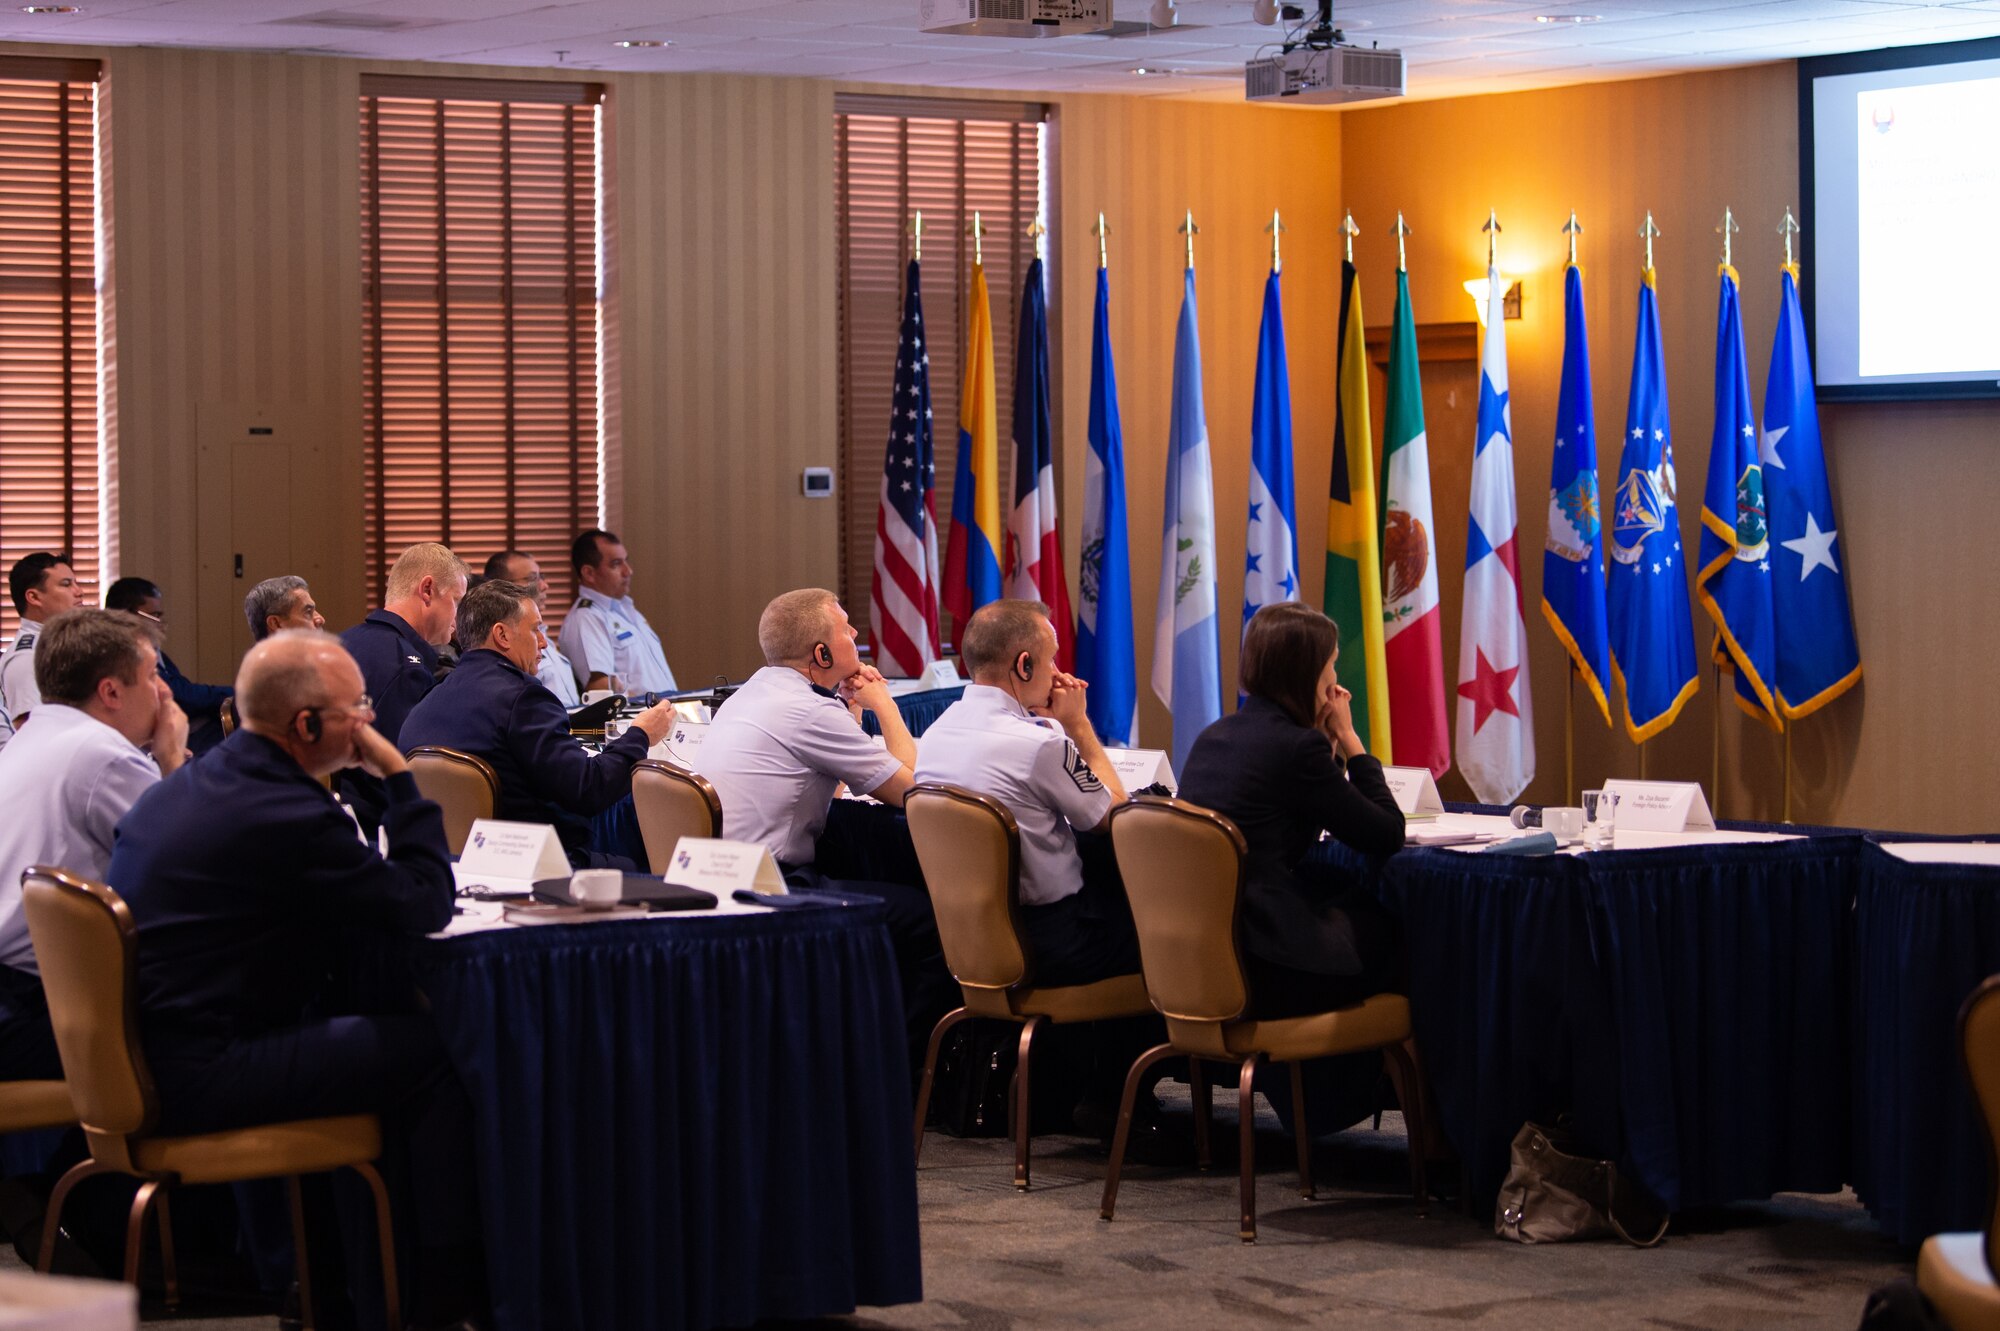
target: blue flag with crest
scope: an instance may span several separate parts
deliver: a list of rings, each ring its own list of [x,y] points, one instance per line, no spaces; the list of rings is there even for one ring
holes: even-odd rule
[[[1571,263],[1565,272],[1565,341],[1550,478],[1548,529],[1544,551],[1543,613],[1609,724],[1611,716],[1607,692],[1610,676],[1600,498],[1592,384],[1581,268]]]
[[[1109,326],[1107,270],[1098,268],[1092,351],[1089,419],[1075,657],[1076,673],[1090,685],[1086,696],[1089,719],[1106,744],[1125,746],[1136,742],[1137,689],[1131,579],[1122,435]]]
[[[1622,684],[1625,728],[1634,742],[1642,743],[1668,728],[1699,687],[1685,565],[1676,502],[1676,481],[1664,360],[1653,269],[1647,268],[1640,293],[1637,332],[1618,485],[1612,497],[1612,566],[1608,578],[1608,626],[1614,678]]]
[[[1177,328],[1165,476],[1166,486],[1152,672],[1153,691],[1171,709],[1174,771],[1184,771],[1187,755],[1200,731],[1221,716],[1220,655],[1211,458],[1203,397],[1194,272],[1192,265],[1185,269],[1183,301]]]

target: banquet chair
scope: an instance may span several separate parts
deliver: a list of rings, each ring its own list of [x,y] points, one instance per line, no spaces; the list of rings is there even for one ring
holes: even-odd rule
[[[218,708],[218,717],[222,735],[225,739],[236,730],[238,722],[233,696],[223,698]]]
[[[1015,1146],[1015,1187],[1026,1190],[1030,1182],[1030,1065],[1034,1038],[1041,1026],[1151,1015],[1143,978],[1136,974],[1116,976],[1089,984],[1043,988],[1032,985],[1032,963],[1019,932],[1019,833],[1014,817],[998,800],[953,786],[928,782],[911,788],[903,801],[910,832],[932,900],[946,961],[961,989],[964,1004],[940,1018],[929,1040],[915,1113],[914,1148],[920,1158],[931,1091],[942,1041],[951,1028],[969,1017],[992,1018],[1021,1025],[1016,1065],[1010,1090],[1009,1119]]]
[[[722,811],[719,796],[710,782],[700,775],[660,760],[648,758],[635,763],[632,770],[632,799],[648,861],[656,873],[665,869],[681,837],[712,838],[721,835]]]
[[[423,796],[441,805],[447,844],[455,853],[464,847],[475,821],[493,818],[499,797],[499,778],[491,765],[476,756],[442,746],[413,747],[405,757]]]
[[[349,1168],[362,1176],[374,1194],[388,1326],[395,1331],[402,1325],[388,1193],[373,1163],[383,1151],[380,1120],[370,1113],[307,1119],[184,1136],[157,1135],[158,1099],[138,1041],[136,987],[137,933],[129,908],[113,890],[60,869],[36,865],[23,875],[23,900],[76,1118],[80,1120],[91,1156],[64,1173],[51,1196],[36,1270],[50,1271],[64,1202],[77,1183],[96,1174],[119,1173],[141,1180],[128,1217],[123,1280],[137,1285],[148,1210],[156,1211],[167,1304],[179,1303],[168,1192],[178,1184],[217,1184],[284,1177],[288,1186],[301,1302],[307,1329],[313,1325],[311,1287],[299,1176]]]
[[[1989,1143],[1989,1204],[1983,1231],[1935,1234],[1923,1241],[1917,1264],[1917,1285],[1952,1331],[1985,1331],[2000,1327],[2000,1285],[1995,1282],[2000,1268],[2000,1175],[1995,1174],[1995,1161],[2000,1159],[2000,976],[1992,976],[1976,988],[1961,1008],[1958,1021],[1961,1051],[1968,1079],[1982,1116]]]
[[[1141,796],[1111,814],[1111,836],[1138,932],[1144,976],[1153,1005],[1165,1018],[1169,1041],[1138,1056],[1126,1079],[1100,1211],[1103,1220],[1112,1220],[1137,1089],[1151,1064],[1177,1054],[1239,1065],[1240,1239],[1256,1241],[1254,1094],[1256,1072],[1267,1060],[1294,1064],[1291,1077],[1293,1124],[1302,1197],[1315,1197],[1302,1079],[1296,1065],[1304,1060],[1379,1050],[1408,1088],[1419,1085],[1403,1043],[1411,1033],[1408,999],[1398,994],[1379,994],[1353,1006],[1298,1017],[1273,1019],[1248,1018],[1250,996],[1238,946],[1247,846],[1240,829],[1222,816],[1183,801]],[[1423,1152],[1424,1116],[1421,1093],[1412,1091],[1405,1107],[1413,1190],[1420,1207],[1427,1202]],[[1197,1150],[1206,1164],[1210,1106],[1206,1086],[1195,1083]]]

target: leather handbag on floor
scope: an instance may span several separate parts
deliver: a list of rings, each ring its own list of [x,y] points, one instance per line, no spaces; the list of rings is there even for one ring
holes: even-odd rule
[[[932,1095],[931,1125],[954,1137],[999,1137],[1008,1134],[1008,1099],[1016,1058],[1019,1026],[973,1019],[962,1023],[948,1033],[938,1061]]]
[[[1510,1147],[1510,1167],[1497,1198],[1494,1228],[1499,1237],[1523,1243],[1546,1243],[1614,1236],[1635,1247],[1652,1247],[1664,1237],[1670,1220],[1665,1211],[1636,1185],[1621,1179],[1614,1162],[1573,1155],[1557,1147],[1558,1135],[1530,1121],[1517,1134]]]

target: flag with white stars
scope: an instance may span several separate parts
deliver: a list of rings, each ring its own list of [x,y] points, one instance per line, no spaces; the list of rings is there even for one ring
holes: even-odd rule
[[[1817,421],[1813,378],[1793,269],[1783,270],[1781,308],[1768,377],[1759,450],[1768,515],[1772,587],[1777,630],[1775,690],[1782,713],[1790,719],[1805,716],[1842,694],[1860,678],[1862,667],[1845,580],[1846,565]]]
[[[935,477],[927,344],[922,315],[919,263],[909,262],[876,531],[870,629],[876,665],[887,676],[915,676],[939,656],[938,548],[934,504]]]
[[[1733,267],[1722,268],[1717,334],[1714,426],[1703,508],[1697,592],[1716,629],[1716,660],[1734,669],[1737,703],[1747,713],[1776,728],[1782,726],[1770,685],[1775,676],[1776,637],[1765,488],[1759,456],[1743,339],[1738,277]]]
[[[1643,273],[1619,483],[1611,498],[1612,564],[1608,573],[1608,626],[1614,678],[1622,683],[1625,728],[1634,742],[1642,743],[1670,726],[1699,687],[1692,629],[1692,617],[1676,500],[1676,481],[1663,349],[1653,269]]]
[[[1272,269],[1266,282],[1253,392],[1243,611],[1244,626],[1263,605],[1299,599],[1292,457],[1292,430],[1288,369],[1282,315],[1279,270]]]
[[[1543,573],[1543,613],[1609,726],[1611,717],[1608,695],[1610,678],[1600,494],[1592,383],[1581,268],[1571,263],[1565,272],[1565,343],[1551,464],[1549,509]]]
[[[1519,569],[1509,381],[1505,345],[1505,284],[1489,266],[1488,300],[1469,498],[1468,534],[1461,625],[1455,748],[1457,763],[1481,803],[1506,804],[1514,800],[1534,777],[1536,762],[1526,632]]]

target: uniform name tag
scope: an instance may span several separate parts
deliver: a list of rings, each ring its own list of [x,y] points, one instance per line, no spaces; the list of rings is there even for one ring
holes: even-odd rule
[[[1618,831],[1690,832],[1716,830],[1713,817],[1702,790],[1697,783],[1612,780],[1605,782],[1604,789],[1618,795],[1615,819]]]
[[[1383,774],[1387,784],[1406,820],[1433,819],[1444,813],[1442,802],[1430,771],[1422,767],[1383,767]]]
[[[725,901],[736,891],[746,889],[764,895],[787,895],[787,887],[775,860],[761,844],[684,836],[678,841],[668,865],[660,872],[668,884],[695,888],[715,894]]]
[[[648,755],[691,771],[694,755],[706,740],[710,728],[707,723],[678,719],[674,723],[667,737],[651,748]]]
[[[475,820],[460,854],[459,867],[462,874],[533,881],[548,878],[568,878],[572,868],[555,829],[551,825],[484,819]]]
[[[1167,751],[1153,749],[1106,748],[1106,754],[1119,778],[1129,793],[1151,784],[1165,785],[1169,790],[1177,792],[1178,787]]]

